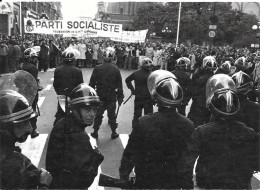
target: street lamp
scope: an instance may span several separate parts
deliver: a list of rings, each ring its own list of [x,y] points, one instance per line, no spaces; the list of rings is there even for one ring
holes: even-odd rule
[[[258,40],[258,44],[253,45],[255,46],[253,47],[258,48],[260,47],[260,22],[258,22],[257,25],[253,25],[252,28],[252,30],[256,32],[256,37]]]
[[[168,25],[167,22],[162,29],[162,33],[165,34],[166,37],[170,37],[170,35],[172,32],[172,31]]]

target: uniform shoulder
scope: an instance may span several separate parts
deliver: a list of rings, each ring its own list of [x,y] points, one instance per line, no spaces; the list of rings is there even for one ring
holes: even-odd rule
[[[143,122],[149,120],[153,118],[157,118],[156,117],[158,114],[158,112],[154,112],[156,113],[150,113],[139,118],[139,122]]]

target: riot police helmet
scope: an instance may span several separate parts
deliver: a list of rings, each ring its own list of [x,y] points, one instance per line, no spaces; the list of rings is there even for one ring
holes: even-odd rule
[[[80,84],[72,90],[70,97],[70,105],[72,108],[74,107],[90,105],[99,105],[101,102],[99,98],[99,97],[94,89],[85,83],[81,83],[83,84]]]
[[[236,60],[234,64],[236,68],[240,71],[245,71],[246,70],[250,67],[250,63],[248,62],[246,57],[242,56],[243,57],[240,57]]]
[[[232,78],[236,85],[237,89],[237,93],[240,95],[246,95],[251,91],[253,90],[253,81],[251,77],[242,71],[240,71],[232,75]]]
[[[236,86],[234,82],[231,77],[225,74],[216,74],[209,78],[206,85],[206,106],[213,114],[221,116],[231,116],[235,114],[239,111],[240,107],[239,99],[238,99]]]
[[[107,47],[103,52],[102,56],[104,61],[108,62],[113,60],[114,56],[115,49],[112,47]]]
[[[206,56],[203,60],[203,65],[202,63],[203,68],[209,70],[213,71],[217,69],[217,64],[216,59],[212,56]]]
[[[221,64],[221,66],[217,69],[216,74],[222,73],[225,74],[229,75],[231,72],[231,65],[230,61],[225,61],[225,62]]]
[[[101,102],[100,101],[95,90],[91,87],[84,83],[82,83],[72,90],[70,98],[70,104],[72,112],[74,116],[82,125],[87,126],[92,125],[97,112],[97,109]]]
[[[183,91],[180,85],[177,80],[176,76],[170,72],[169,71],[161,70],[156,70],[149,75],[147,82],[148,89],[152,99],[156,101],[159,106],[171,108],[171,107],[175,107],[176,105],[180,104],[183,98]]]
[[[70,47],[66,48],[63,52],[61,56],[62,60],[66,62],[73,62],[76,58],[77,57],[81,54],[80,53],[78,50],[71,48],[73,47]]]
[[[149,69],[153,64],[152,65],[152,60],[149,58],[148,57],[144,57],[144,58],[140,60],[140,67],[145,69],[149,70]]]
[[[3,123],[19,123],[30,119],[37,116],[33,109],[29,104],[27,100],[24,96],[17,92],[13,90],[5,90],[1,92],[0,93],[0,122]]]
[[[190,64],[190,59],[186,57],[182,57],[176,60],[176,66],[177,68],[181,68],[188,69],[190,67],[191,63]]]

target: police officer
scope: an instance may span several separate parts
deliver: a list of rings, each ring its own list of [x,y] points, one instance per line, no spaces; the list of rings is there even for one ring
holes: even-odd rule
[[[237,120],[242,122],[253,129],[257,132],[259,132],[260,130],[260,118],[259,120],[260,112],[260,104],[254,102],[248,99],[247,94],[253,90],[253,81],[250,76],[245,73],[241,71],[237,72],[238,73],[233,74],[232,78],[236,84],[238,97],[239,97],[241,108],[238,114],[237,115]]]
[[[176,107],[182,102],[183,96],[182,89],[176,78],[171,72],[163,70],[156,70],[149,75],[147,84],[151,97],[156,101],[158,108],[158,112],[141,117],[135,127],[134,127],[125,150],[124,150],[119,171],[121,179],[128,179],[130,173],[135,167],[136,179],[135,188],[140,189],[177,189],[180,185],[178,179],[179,171],[177,170],[177,166],[180,161],[180,157],[186,148],[186,143],[194,129],[193,123],[188,119],[177,112]]]
[[[133,127],[137,121],[138,123],[138,118],[142,116],[142,112],[144,109],[144,114],[146,115],[150,113],[153,113],[153,104],[149,91],[147,87],[147,80],[150,73],[150,67],[152,64],[152,60],[149,58],[145,58],[141,61],[140,65],[140,69],[134,72],[125,79],[126,84],[129,89],[131,90],[131,95],[135,95],[134,106],[134,116],[132,122]],[[132,82],[133,80],[135,84],[135,88],[133,87]]]
[[[238,112],[240,107],[236,86],[232,78],[225,74],[216,74],[209,79],[206,85],[206,105],[207,107],[213,115],[212,122],[202,125],[196,128],[188,144],[187,152],[185,154],[183,161],[179,166],[181,173],[180,181],[183,189],[192,189],[194,185],[192,180],[193,176],[193,169],[195,161],[198,157],[196,168],[196,181],[199,188],[208,189],[249,189],[250,180],[253,174],[253,171],[259,171],[259,144],[258,140],[259,136],[250,128],[249,128],[243,123],[236,121],[235,116]]]
[[[214,57],[210,56],[206,56],[203,60],[202,68],[198,68],[195,72],[192,79],[193,80],[192,99],[193,100],[191,106],[190,112],[189,112],[188,116],[193,122],[195,126],[196,127],[205,123],[209,121],[210,117],[210,113],[206,108],[206,100],[205,95],[206,89],[205,89],[207,81],[214,73],[214,70],[218,69],[217,68],[217,63]]]
[[[74,66],[76,56],[79,55],[79,52],[71,47],[66,48],[62,54],[62,58],[63,64],[54,71],[54,79],[53,86],[58,96],[59,95],[69,95],[73,89],[83,82],[83,75],[81,70],[75,67]],[[60,119],[65,116],[64,112],[58,104],[57,112],[55,115],[56,119],[54,123],[54,124]]]
[[[97,115],[95,119],[93,127],[94,131],[95,132],[91,133],[92,137],[98,139],[98,131],[102,122],[103,116],[104,111],[107,110],[108,119],[108,123],[109,123],[112,131],[111,138],[114,139],[120,136],[116,132],[117,125],[116,118],[116,101],[118,101],[118,107],[122,104],[124,98],[122,84],[122,78],[119,70],[116,66],[112,64],[113,56],[114,52],[113,48],[109,47],[104,51],[103,58],[103,63],[100,65],[95,67],[91,76],[89,85],[95,89],[96,89],[98,95],[103,104],[99,107],[97,111]]]
[[[176,64],[176,69],[173,71],[172,72],[176,77],[181,86],[183,90],[184,97],[182,102],[179,106],[178,108],[178,112],[183,115],[186,116],[186,107],[191,98],[192,81],[191,81],[190,77],[186,72],[190,65],[190,59],[189,59],[185,57],[180,57],[182,58],[177,59]]]
[[[31,74],[35,79],[36,81],[40,80],[38,78],[38,70],[35,65],[35,59],[37,59],[37,52],[31,48],[29,48],[24,51],[24,60],[22,63],[18,65],[17,69],[19,70],[23,70]],[[34,138],[38,136],[39,136],[39,132],[35,130],[37,129],[37,127],[36,122],[37,124],[37,117],[35,117],[31,119],[31,123],[33,130],[31,134],[31,137]],[[33,110],[36,112],[38,99],[39,95],[38,94],[38,90],[37,93],[33,102],[32,105]]]
[[[52,178],[49,172],[43,169],[36,168],[27,157],[20,153],[20,149],[14,146],[16,142],[22,143],[25,142],[27,138],[33,131],[30,120],[37,116],[29,104],[26,98],[20,94],[12,90],[6,90],[0,92],[0,156],[0,189],[34,189],[43,187],[47,187],[50,183]]]
[[[50,187],[56,189],[87,189],[92,183],[97,174],[98,166],[102,163],[103,157],[101,154],[97,158],[96,150],[93,149],[90,143],[89,137],[85,130],[86,127],[92,125],[100,102],[99,98],[93,88],[84,83],[77,86],[72,92],[70,96],[70,109],[65,117],[57,121],[50,135],[50,139],[48,145],[46,159],[46,168],[53,174],[53,180]]]

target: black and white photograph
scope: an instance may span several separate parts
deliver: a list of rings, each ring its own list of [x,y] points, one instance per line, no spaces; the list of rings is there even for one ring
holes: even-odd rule
[[[101,1],[97,0],[0,0],[0,189],[78,189],[101,190],[134,189],[260,189],[260,1],[208,1],[186,0],[182,1],[108,0]]]

